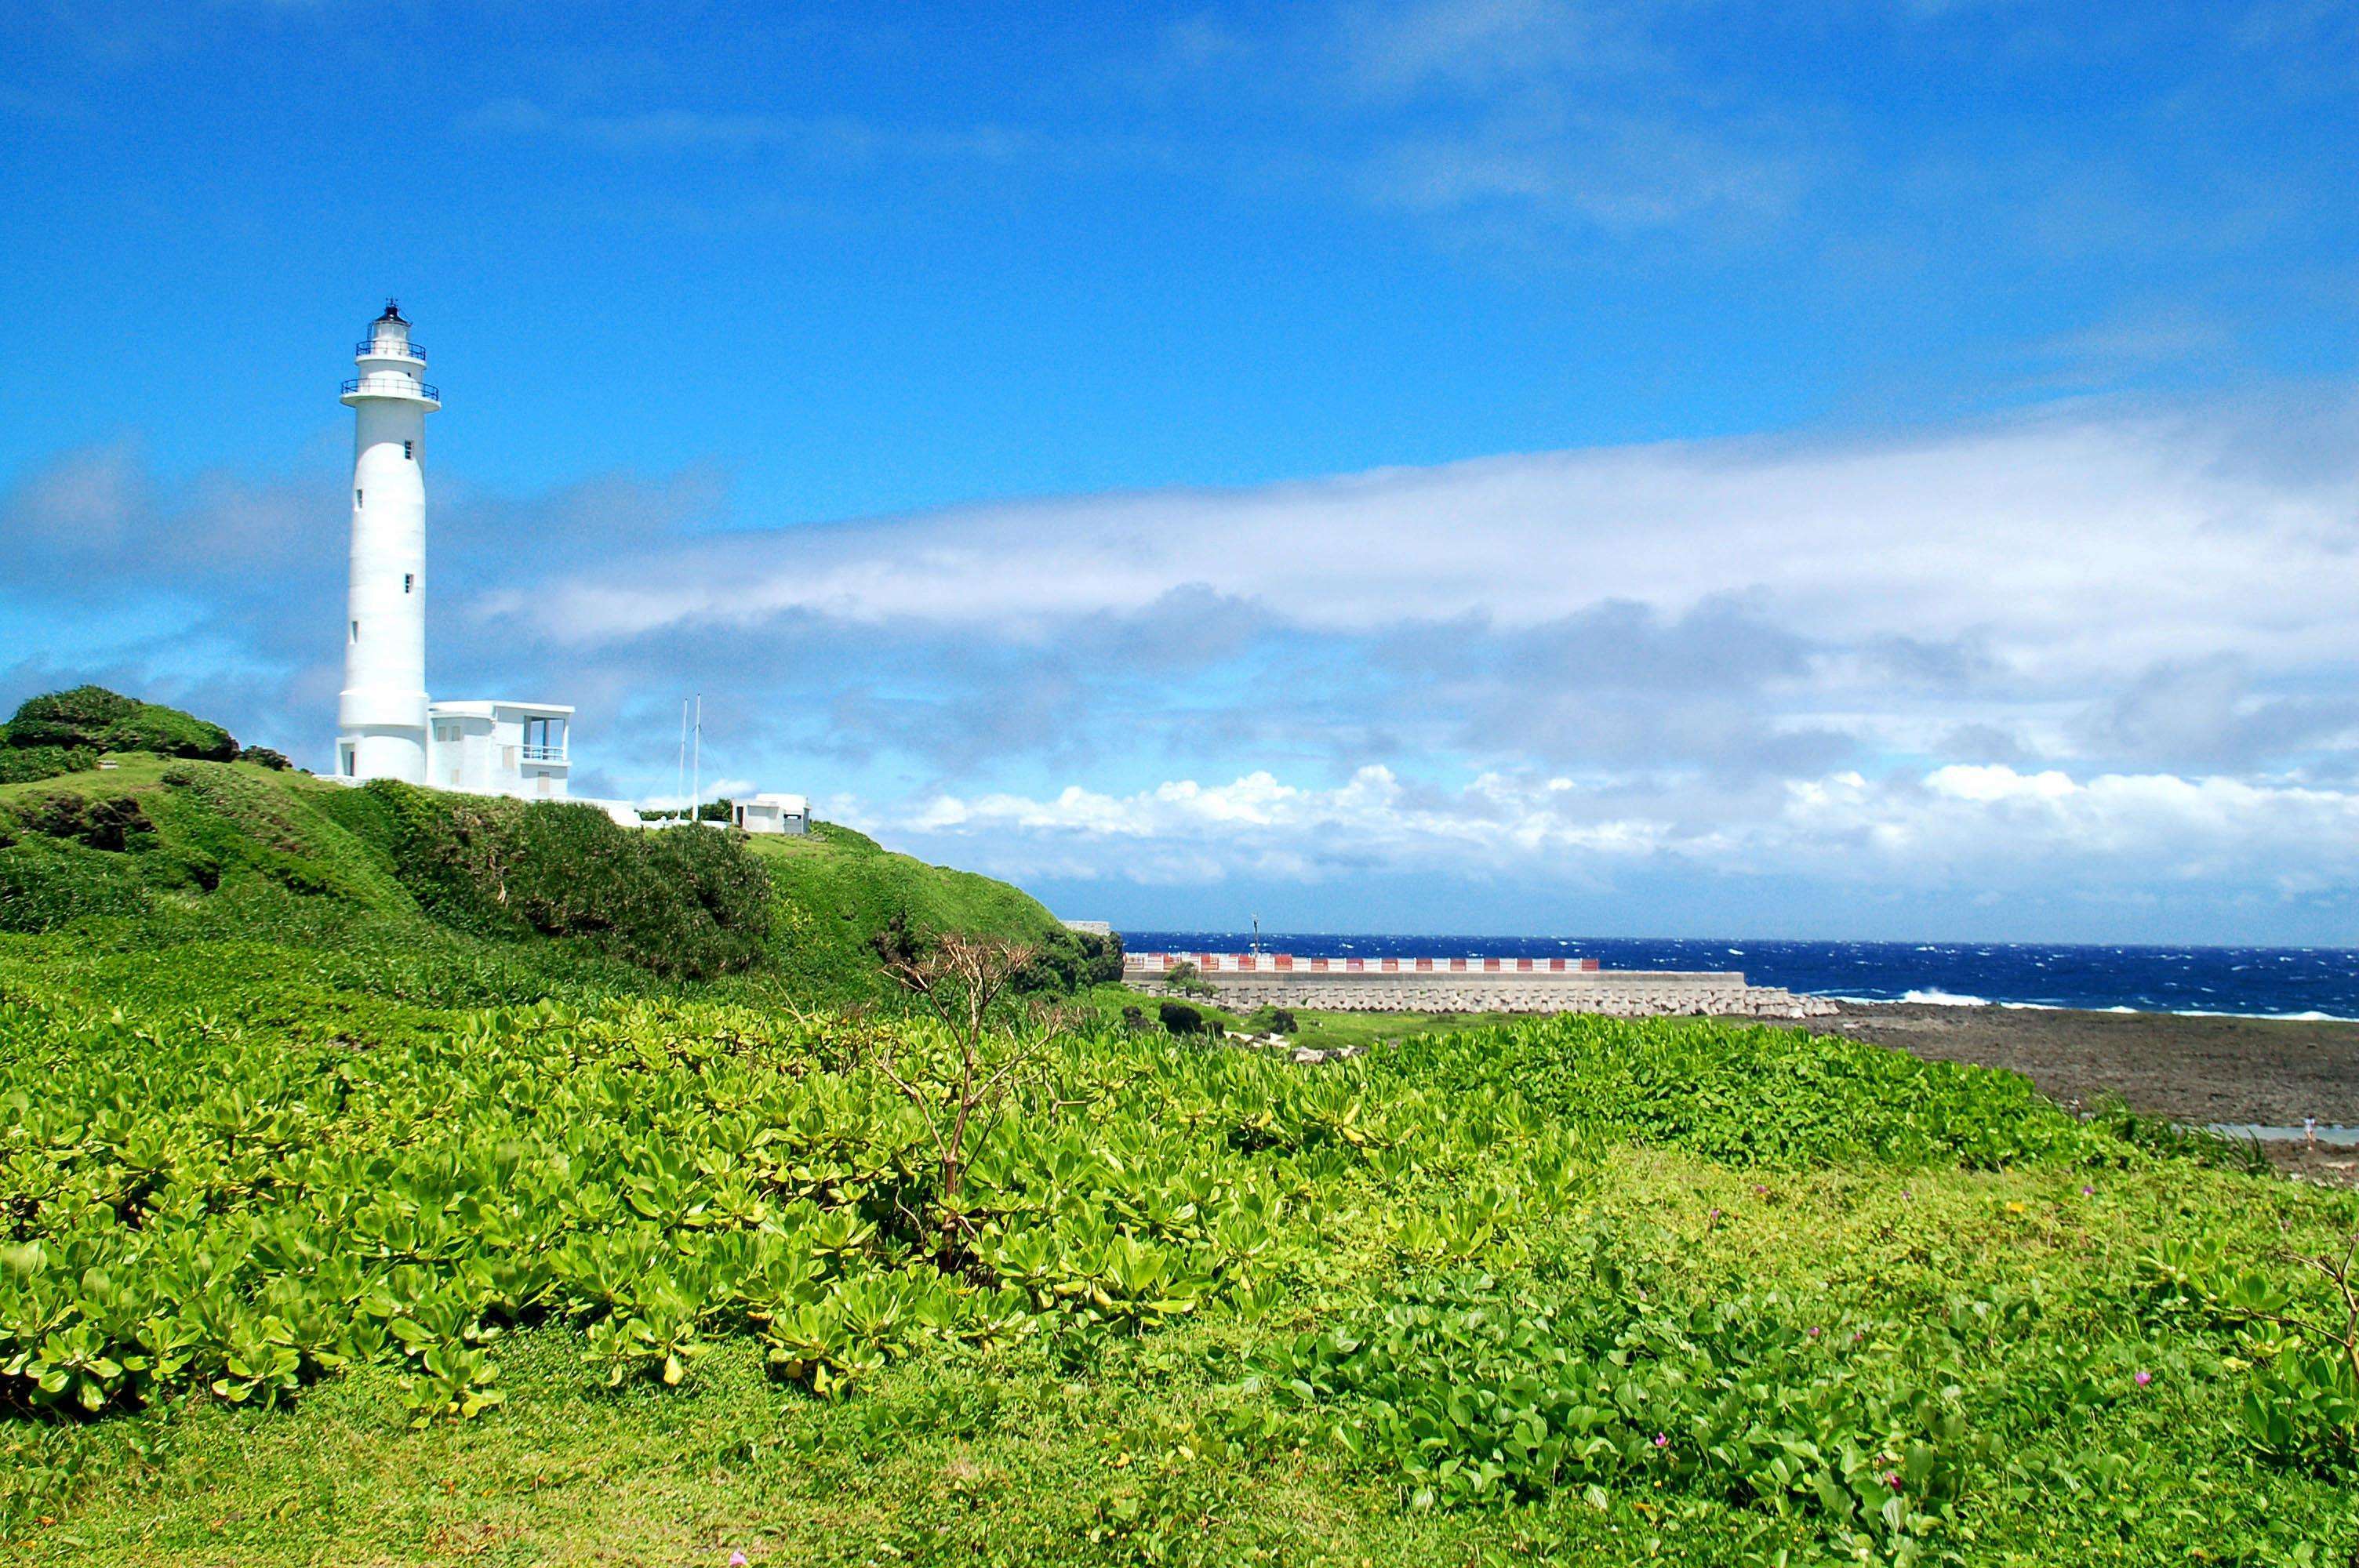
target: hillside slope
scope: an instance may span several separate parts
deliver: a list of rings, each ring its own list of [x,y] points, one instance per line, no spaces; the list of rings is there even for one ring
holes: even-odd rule
[[[104,765],[0,786],[0,933],[77,932],[120,947],[212,941],[403,956],[385,968],[406,990],[434,976],[421,999],[446,1004],[652,989],[684,980],[723,980],[735,991],[820,1001],[874,998],[886,989],[870,939],[897,916],[916,929],[980,931],[1038,944],[1051,954],[1046,975],[1071,985],[1086,954],[1042,905],[1011,886],[887,852],[861,834],[822,823],[810,838],[762,840],[723,830],[636,832],[615,827],[595,809],[451,795],[379,782],[360,789],[258,763],[109,752]]]
[[[771,957],[782,974],[802,989],[837,995],[873,986],[877,968],[868,939],[897,917],[913,929],[987,934],[1040,946],[1054,954],[1078,951],[1079,945],[1044,904],[1010,884],[888,851],[852,828],[821,822],[806,837],[763,836],[748,838],[747,845],[769,870],[777,898]],[[1110,978],[1119,979],[1118,959]]]

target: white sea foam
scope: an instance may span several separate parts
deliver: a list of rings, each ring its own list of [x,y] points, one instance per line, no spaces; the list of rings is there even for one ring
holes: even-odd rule
[[[2247,1018],[2260,1021],[2359,1022],[2359,1018],[2316,1011],[2268,1013],[2236,1012],[2215,1010],[2176,1010],[2176,1016],[2199,1017]]]
[[[1976,1007],[1992,1005],[1988,999],[1973,995],[1949,992],[1938,989],[1909,989],[1899,999],[1902,1002],[1927,1005],[1963,1007]]]

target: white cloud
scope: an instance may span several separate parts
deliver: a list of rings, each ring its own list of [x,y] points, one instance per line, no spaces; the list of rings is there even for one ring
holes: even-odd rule
[[[1723,803],[1703,826],[1630,811],[1625,788],[1484,774],[1450,793],[1413,790],[1386,768],[1368,766],[1332,789],[1288,784],[1263,771],[1219,785],[1181,779],[1121,796],[1070,786],[1051,796],[939,795],[882,816],[875,826],[936,842],[958,841],[962,854],[1006,874],[1164,881],[1243,874],[1283,881],[1323,881],[1377,865],[1390,871],[1579,882],[1666,869],[1871,882],[1903,877],[1918,888],[2050,886],[2075,872],[2152,881],[2242,878],[2295,892],[2359,878],[2359,793],[2173,774],[2103,774],[2077,780],[2061,772],[1951,766],[1874,779],[1854,770],[1787,784],[1781,798]]]
[[[536,617],[550,636],[588,644],[681,624],[745,625],[803,611],[851,622],[926,622],[989,628],[1010,639],[1042,636],[1058,622],[1098,612],[1138,613],[1181,584],[1260,602],[1304,629],[1361,633],[1471,615],[1506,628],[1534,625],[1614,600],[1680,614],[1714,598],[1739,598],[1782,622],[1862,643],[1873,638],[1987,639],[1989,658],[2025,676],[2084,676],[2230,649],[2267,667],[2359,655],[2359,488],[2350,470],[2273,478],[2232,468],[2233,423],[2094,416],[2034,418],[2001,427],[1864,446],[1725,442],[1536,454],[1230,492],[1181,491],[966,508],[900,520],[709,538],[485,603],[493,612]]]

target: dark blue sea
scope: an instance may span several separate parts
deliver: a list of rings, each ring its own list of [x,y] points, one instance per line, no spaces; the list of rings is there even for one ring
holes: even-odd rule
[[[1754,982],[1849,1000],[2359,1020],[2359,953],[2350,949],[1738,940],[1347,935],[1263,933],[1260,950],[1307,957],[1578,957],[1597,958],[1604,968],[1736,969]],[[1125,944],[1133,951],[1242,952],[1255,940],[1248,933],[1123,931]]]

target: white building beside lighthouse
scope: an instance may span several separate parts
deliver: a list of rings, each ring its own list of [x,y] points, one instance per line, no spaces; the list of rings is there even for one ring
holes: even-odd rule
[[[339,698],[336,773],[355,783],[379,778],[474,793],[562,800],[568,795],[570,706],[493,699],[430,702],[426,687],[424,416],[441,407],[438,389],[422,379],[426,358],[392,301],[356,348],[357,375],[343,384],[342,401],[356,414],[344,685]]]

